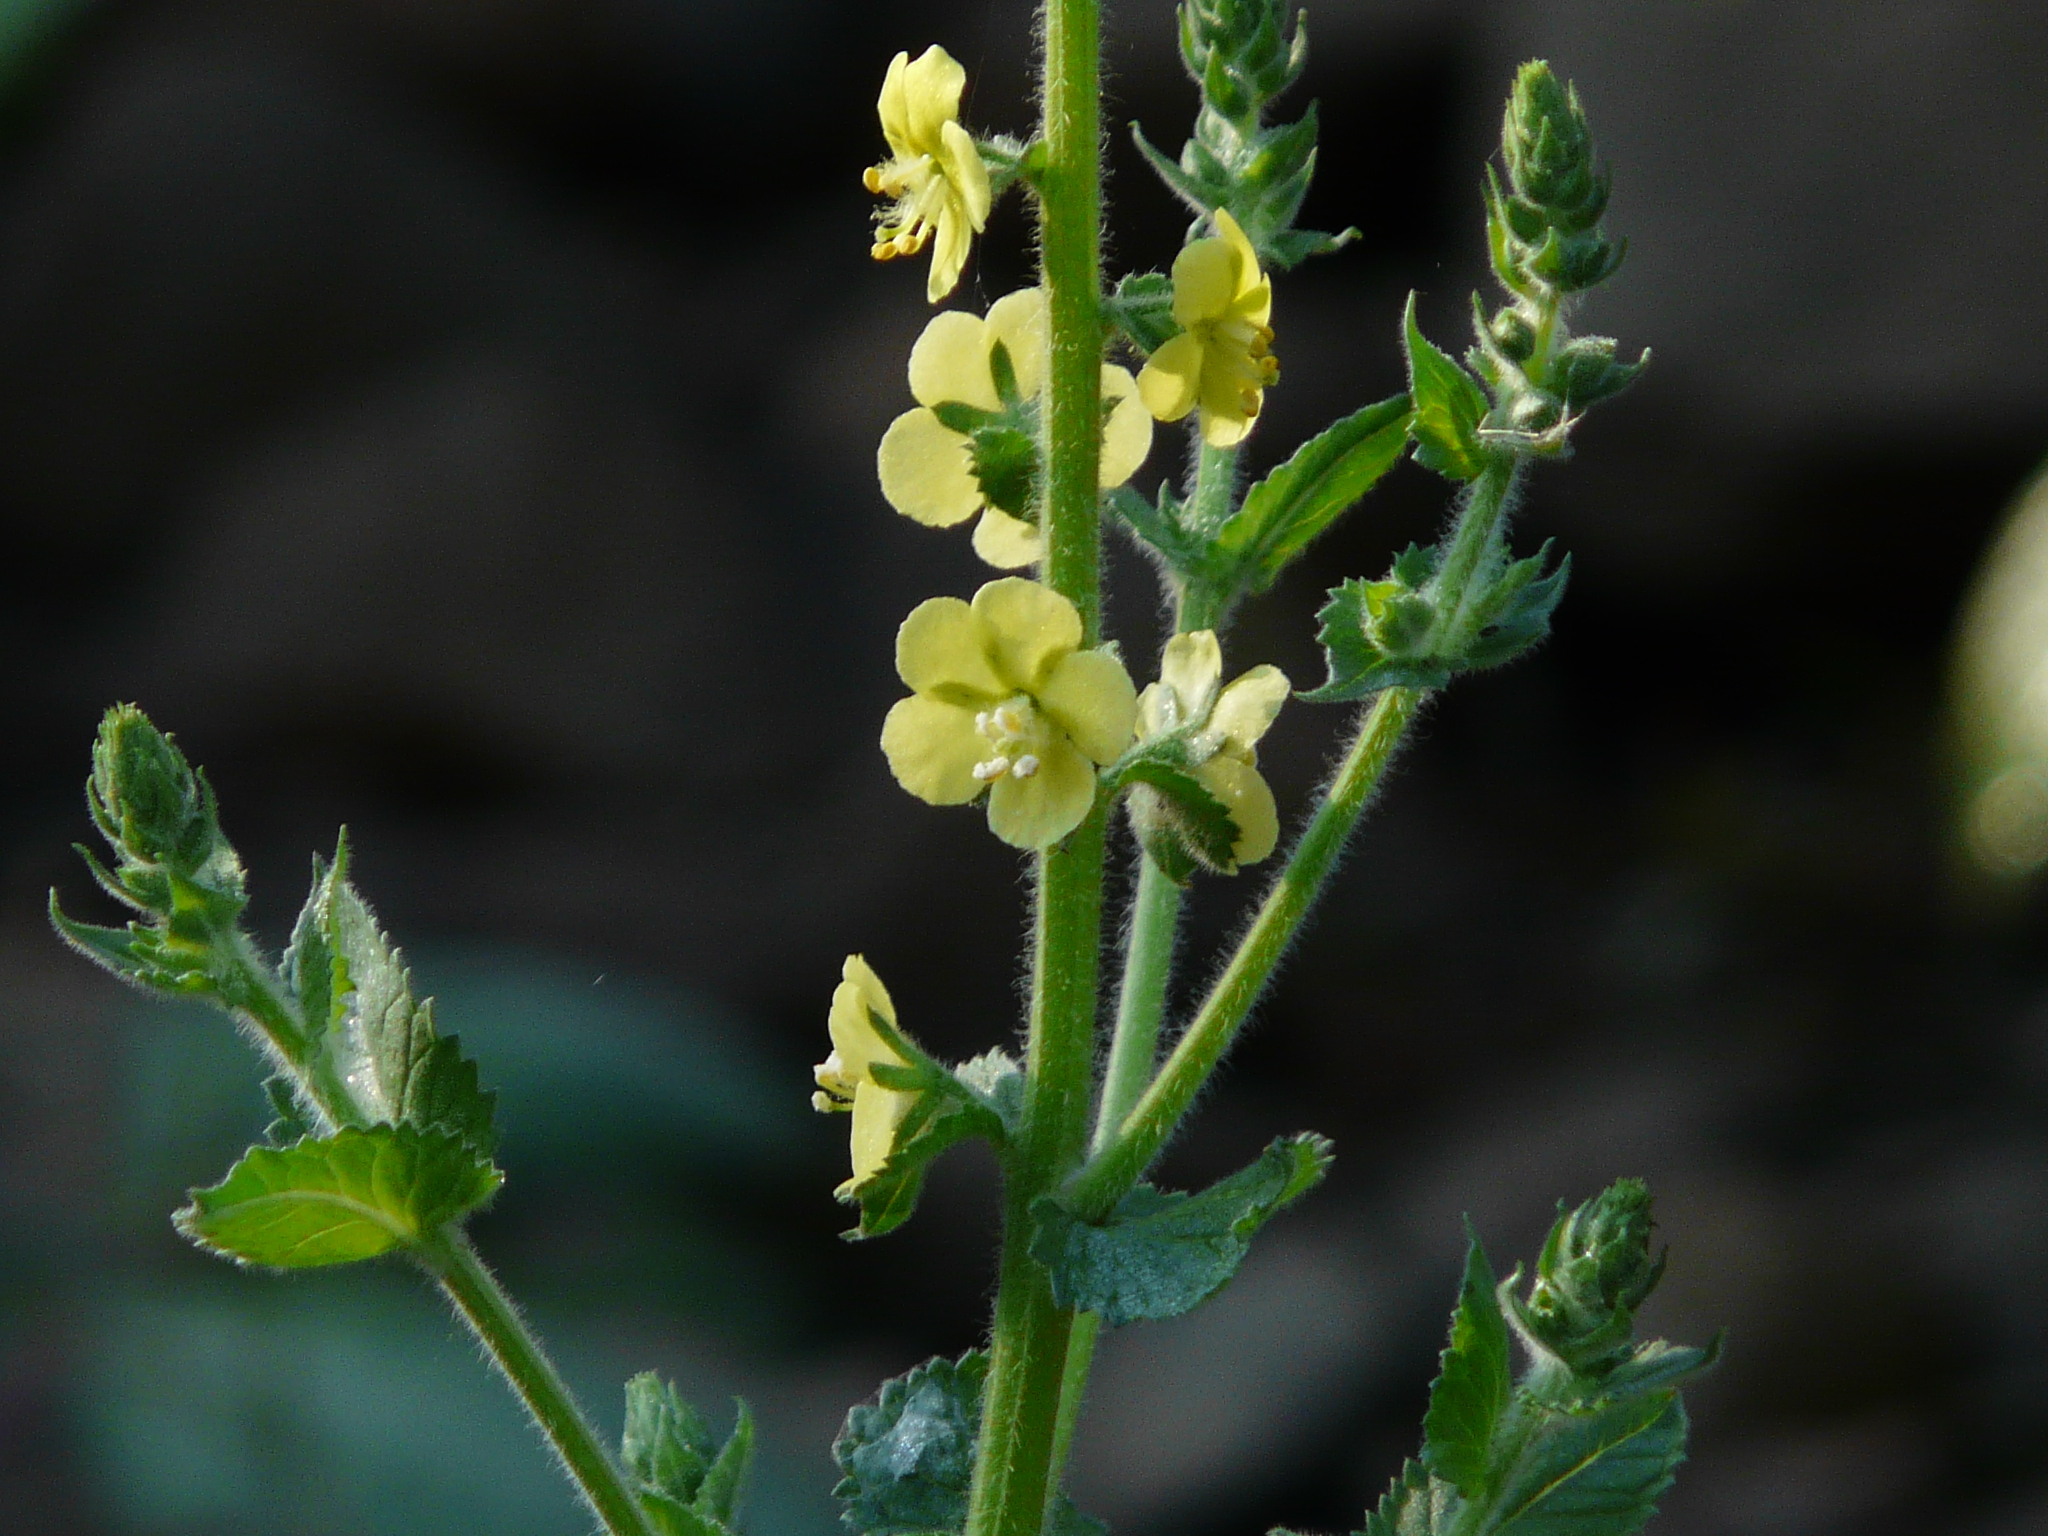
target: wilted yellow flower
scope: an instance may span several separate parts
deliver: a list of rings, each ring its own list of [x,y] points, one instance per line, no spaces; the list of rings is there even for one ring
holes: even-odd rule
[[[1097,795],[1096,765],[1113,761],[1131,741],[1136,711],[1135,689],[1120,660],[1109,649],[1081,650],[1082,624],[1073,604],[1047,586],[1009,576],[985,584],[970,603],[946,596],[922,603],[906,618],[897,636],[897,670],[914,695],[895,704],[884,723],[881,744],[897,781],[913,795],[933,805],[967,804],[988,791],[989,825],[999,838],[1017,848],[1042,849],[1061,840],[1087,817]]]
[[[976,143],[958,122],[960,101],[966,78],[963,66],[935,44],[914,62],[901,52],[891,61],[877,106],[891,157],[863,174],[868,191],[895,199],[891,207],[878,214],[873,254],[877,261],[916,254],[936,235],[927,293],[935,304],[957,285],[975,235],[984,228],[991,204],[991,185]]]
[[[1222,657],[1215,632],[1206,630],[1175,635],[1162,655],[1160,680],[1146,688],[1139,699],[1139,734],[1149,739],[1185,729],[1192,776],[1227,809],[1238,832],[1231,852],[1237,866],[1259,862],[1271,854],[1279,840],[1277,811],[1273,794],[1256,767],[1256,743],[1265,734],[1291,691],[1288,678],[1271,664],[1252,668],[1221,689]]]
[[[1137,379],[1145,406],[1161,421],[1178,421],[1199,405],[1203,440],[1213,447],[1228,448],[1244,440],[1261,409],[1263,390],[1278,381],[1278,362],[1270,353],[1271,286],[1244,231],[1227,211],[1218,208],[1214,215],[1219,235],[1186,244],[1174,263],[1172,313],[1183,332],[1157,348]]]
[[[1036,490],[1038,399],[1044,384],[1047,344],[1044,294],[1034,287],[1007,295],[992,305],[985,319],[960,311],[942,312],[930,321],[911,353],[908,382],[920,407],[898,417],[882,438],[876,459],[882,491],[895,510],[929,527],[953,526],[980,512],[972,544],[983,560],[1001,569],[1017,569],[1042,559],[1044,541],[1037,525],[1016,514],[1027,511]],[[1101,390],[1110,407],[1104,429],[1098,481],[1105,489],[1125,483],[1150,451],[1152,424],[1128,370],[1104,364]],[[937,408],[954,407],[956,426],[975,426],[972,434],[946,424]],[[995,354],[999,344],[1008,360],[1010,375],[999,377]]]
[[[878,1014],[893,1028],[897,1022],[894,1007],[885,987],[860,955],[851,955],[844,962],[842,980],[834,991],[827,1022],[833,1051],[814,1071],[819,1090],[813,1097],[813,1107],[822,1112],[852,1112],[851,1145],[852,1177],[836,1191],[842,1199],[884,1167],[892,1150],[896,1131],[918,1097],[918,1092],[884,1088],[870,1075],[873,1065],[909,1066],[876,1029],[870,1012]]]

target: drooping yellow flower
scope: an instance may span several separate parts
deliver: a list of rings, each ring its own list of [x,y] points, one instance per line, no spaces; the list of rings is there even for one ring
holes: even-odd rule
[[[906,618],[897,636],[897,671],[914,693],[891,708],[880,739],[892,771],[906,791],[933,805],[967,804],[987,792],[990,830],[1019,849],[1046,849],[1084,821],[1096,799],[1096,765],[1111,762],[1130,744],[1136,712],[1135,689],[1120,660],[1109,649],[1081,650],[1082,624],[1073,604],[1047,586],[1008,576],[982,586],[970,603],[948,597],[923,602]]]
[[[887,1164],[896,1133],[919,1093],[883,1087],[872,1078],[874,1065],[909,1066],[876,1029],[870,1014],[877,1013],[893,1028],[897,1017],[885,987],[860,955],[850,955],[844,962],[842,978],[833,995],[827,1022],[833,1051],[814,1071],[819,1090],[813,1097],[813,1107],[822,1112],[851,1112],[851,1177],[836,1193],[843,1199]]]
[[[957,286],[975,234],[984,228],[991,204],[991,185],[976,142],[957,121],[966,70],[943,49],[935,44],[914,62],[901,52],[891,61],[877,107],[891,158],[865,172],[863,180],[869,192],[893,198],[892,206],[878,214],[872,255],[879,261],[915,254],[936,237],[927,290],[929,302],[937,303]]]
[[[919,407],[898,417],[881,440],[876,459],[881,489],[894,509],[927,527],[951,527],[979,513],[972,542],[978,555],[999,569],[1018,569],[1042,559],[1044,541],[1036,523],[1016,514],[1028,512],[1036,489],[1038,402],[1045,376],[1047,338],[1044,293],[1035,287],[1007,295],[992,305],[985,319],[958,310],[940,313],[928,324],[911,353],[908,382]],[[1152,423],[1128,370],[1105,364],[1101,373],[1103,397],[1108,404],[1098,478],[1104,490],[1124,483],[1141,466],[1151,447]],[[958,407],[979,424],[971,435],[946,424],[937,408]],[[996,346],[1009,361],[1010,376],[998,377]]]
[[[1259,267],[1257,255],[1240,226],[1226,210],[1217,209],[1214,216],[1219,235],[1186,244],[1174,263],[1172,313],[1182,332],[1157,348],[1137,379],[1145,406],[1161,421],[1177,421],[1199,406],[1203,440],[1216,449],[1234,446],[1247,436],[1262,407],[1263,390],[1278,382],[1278,361],[1270,353],[1271,284]]]
[[[1256,744],[1269,728],[1292,689],[1287,676],[1271,664],[1254,667],[1220,689],[1222,669],[1220,646],[1213,630],[1178,634],[1169,641],[1162,657],[1160,681],[1148,686],[1139,699],[1139,734],[1146,739],[1185,730],[1192,776],[1227,809],[1237,830],[1231,856],[1238,866],[1259,862],[1273,853],[1279,830],[1275,799],[1256,766]]]

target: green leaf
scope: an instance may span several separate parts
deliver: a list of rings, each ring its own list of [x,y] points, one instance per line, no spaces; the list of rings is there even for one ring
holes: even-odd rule
[[[834,1491],[847,1527],[870,1536],[911,1536],[917,1533],[963,1529],[988,1356],[971,1350],[953,1362],[940,1357],[883,1384],[874,1403],[853,1407],[831,1454],[844,1475]]]
[[[722,1536],[732,1527],[755,1444],[754,1422],[746,1402],[737,1400],[735,1429],[720,1447],[704,1417],[652,1371],[628,1380],[626,1421],[620,1454],[644,1507],[663,1536]]]
[[[1292,457],[1249,490],[1239,510],[1221,527],[1216,540],[1218,549],[1236,556],[1245,590],[1256,593],[1267,589],[1290,561],[1364,495],[1399,457],[1405,446],[1412,414],[1407,396],[1401,395],[1366,407],[1336,423],[1298,449]]]
[[[1452,1485],[1432,1476],[1417,1461],[1407,1461],[1376,1509],[1368,1513],[1361,1536],[1448,1536],[1463,1505]]]
[[[1405,597],[1410,604],[1424,601],[1399,581],[1376,583],[1354,578],[1331,590],[1330,599],[1319,612],[1319,641],[1325,650],[1328,676],[1323,686],[1297,695],[1306,702],[1329,703],[1354,701],[1391,687],[1438,688],[1447,683],[1455,668],[1431,655],[1390,655],[1373,637],[1390,605]],[[1405,606],[1393,612],[1399,629],[1405,633],[1423,615],[1411,613]]]
[[[1449,1344],[1442,1354],[1440,1374],[1432,1387],[1425,1423],[1423,1460],[1429,1471],[1455,1485],[1467,1498],[1483,1498],[1488,1486],[1488,1454],[1497,1426],[1510,1401],[1512,1386],[1508,1328],[1496,1292],[1497,1281],[1476,1234],[1470,1241],[1459,1303],[1453,1318]]]
[[[1475,480],[1486,467],[1488,456],[1477,434],[1489,408],[1485,395],[1462,367],[1434,346],[1420,333],[1415,314],[1415,295],[1411,292],[1404,316],[1403,327],[1414,413],[1412,429],[1416,444],[1415,459],[1425,467],[1456,481]]]
[[[314,1049],[332,1081],[341,1084],[363,1125],[398,1124],[444,1129],[467,1140],[487,1157],[494,1147],[495,1095],[481,1090],[475,1064],[462,1056],[457,1038],[440,1036],[434,1026],[431,1001],[415,1001],[402,954],[379,928],[375,915],[347,878],[349,852],[345,833],[331,865],[316,865],[314,885],[297,922],[283,977],[305,1012]],[[325,1015],[311,1012],[324,1002]]]
[[[287,1148],[251,1148],[218,1186],[191,1192],[191,1203],[174,1215],[177,1228],[195,1244],[239,1262],[288,1269],[352,1262],[411,1245],[487,1202],[502,1181],[500,1173],[457,1136],[407,1127],[379,1126],[366,1129],[348,1128],[329,1138],[301,1141]]]
[[[1103,508],[1164,560],[1169,569],[1184,579],[1203,571],[1207,545],[1190,535],[1180,524],[1181,505],[1167,485],[1161,483],[1156,506],[1128,486],[1118,487],[1104,494]]]
[[[1552,616],[1565,591],[1572,566],[1568,553],[1549,576],[1537,577],[1548,558],[1552,542],[1547,541],[1537,555],[1511,564],[1481,606],[1482,627],[1462,658],[1463,667],[1475,670],[1493,668],[1519,657],[1547,637]]]
[[[1171,1318],[1191,1310],[1221,1289],[1235,1273],[1260,1226],[1320,1181],[1331,1161],[1331,1144],[1321,1136],[1306,1133],[1276,1140],[1255,1163],[1195,1195],[1162,1192],[1144,1184],[1132,1190],[1102,1225],[1086,1223],[1049,1196],[1032,1207],[1036,1230],[1031,1252],[1050,1273],[1059,1304],[1099,1313],[1112,1328],[1134,1320]]]
[[[873,1536],[921,1536],[925,1533],[957,1533],[964,1530],[988,1359],[983,1351],[969,1351],[954,1361],[939,1357],[881,1385],[874,1402],[851,1408],[831,1454],[844,1475],[833,1491],[847,1528]],[[1049,1536],[1107,1536],[1107,1526],[1079,1512],[1063,1494],[1055,1501],[1048,1524]]]
[[[1533,1421],[1518,1453],[1500,1475],[1498,1489],[1474,1532],[1500,1536],[1634,1536],[1656,1512],[1656,1500],[1672,1483],[1685,1454],[1688,1419],[1676,1393],[1664,1392],[1624,1398],[1586,1413],[1530,1405],[1526,1410]]]

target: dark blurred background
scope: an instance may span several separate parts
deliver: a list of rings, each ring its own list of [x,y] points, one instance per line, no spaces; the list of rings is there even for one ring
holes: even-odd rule
[[[49,886],[89,913],[79,787],[100,708],[137,699],[210,768],[274,943],[296,910],[309,854],[350,824],[363,882],[503,1094],[507,1191],[479,1233],[610,1426],[624,1375],[658,1367],[711,1410],[744,1392],[767,1432],[753,1536],[828,1536],[831,1434],[880,1378],[976,1341],[990,1280],[991,1166],[974,1152],[944,1164],[915,1223],[880,1244],[840,1244],[844,1128],[805,1107],[839,957],[864,949],[927,1044],[959,1056],[1011,1038],[1017,1018],[1018,865],[971,814],[927,811],[896,791],[871,741],[892,697],[892,627],[916,600],[983,579],[965,543],[892,516],[871,472],[924,313],[922,273],[870,264],[860,170],[881,152],[871,105],[889,55],[940,40],[969,67],[975,127],[1027,129],[1028,6],[900,0],[11,0],[0,8],[0,637],[0,1401],[0,1529],[56,1535],[573,1533],[582,1521],[511,1404],[428,1294],[396,1267],[282,1281],[240,1274],[180,1246],[165,1214],[263,1124],[253,1061],[216,1019],[144,1003],[58,949],[41,913]],[[1695,1459],[1666,1503],[1666,1536],[2015,1536],[2048,1530],[2048,914],[2014,865],[1994,881],[1963,853],[1948,669],[1959,606],[2048,436],[2047,17],[2032,5],[1326,0],[1312,14],[1324,168],[1305,221],[1365,238],[1278,285],[1279,387],[1253,454],[1266,464],[1336,414],[1401,386],[1395,318],[1410,286],[1445,343],[1483,277],[1478,177],[1515,62],[1540,53],[1578,81],[1617,177],[1611,221],[1632,259],[1584,320],[1658,356],[1641,386],[1582,430],[1580,459],[1539,473],[1520,537],[1568,545],[1576,576],[1551,645],[1511,671],[1461,683],[1433,711],[1315,927],[1169,1172],[1197,1181],[1306,1126],[1337,1139],[1338,1167],[1207,1310],[1107,1342],[1073,1483],[1122,1536],[1351,1529],[1413,1445],[1470,1214],[1502,1262],[1531,1253],[1553,1206],[1627,1172],[1652,1179],[1673,1262],[1647,1326],[1691,1342],[1729,1325],[1727,1366],[1694,1393]],[[1318,677],[1310,614],[1322,588],[1436,528],[1442,485],[1405,466],[1240,627],[1232,657]],[[1129,0],[1111,18],[1113,110],[1177,146],[1193,111],[1165,0]],[[1185,222],[1113,134],[1114,262],[1164,266]],[[1340,718],[1296,707],[1264,758],[1286,806],[1304,805]],[[958,301],[977,306],[1025,281],[1026,224],[1000,212]],[[1111,590],[1126,635],[1149,633],[1156,591],[1126,552]],[[1219,940],[1256,881],[1205,887],[1196,926]]]

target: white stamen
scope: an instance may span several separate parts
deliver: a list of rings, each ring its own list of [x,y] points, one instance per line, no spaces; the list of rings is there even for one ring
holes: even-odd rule
[[[991,717],[989,711],[982,711],[975,714],[975,727],[978,732],[986,735],[990,727]]]
[[[1035,755],[1025,754],[1017,759],[1010,769],[1013,776],[1019,779],[1028,779],[1034,776],[1040,767],[1040,761]]]
[[[980,782],[989,782],[999,778],[1011,770],[1012,765],[1009,759],[998,756],[990,760],[976,764],[971,771],[972,778]]]

